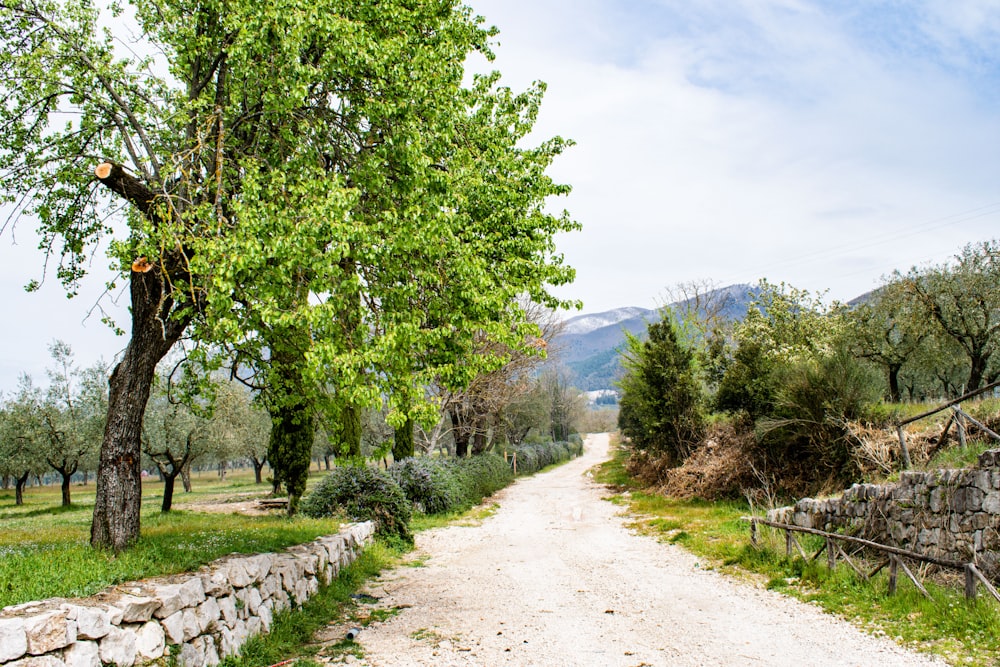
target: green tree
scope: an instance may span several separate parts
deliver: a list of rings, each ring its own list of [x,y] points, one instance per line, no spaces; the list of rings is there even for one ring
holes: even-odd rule
[[[848,317],[851,326],[848,334],[856,356],[873,361],[885,371],[889,390],[889,401],[898,402],[901,398],[900,373],[906,364],[913,359],[928,335],[928,331],[918,309],[914,309],[913,300],[908,298],[903,283],[891,280],[874,292],[869,299],[849,312]]]
[[[919,269],[914,267],[905,275],[896,274],[895,278],[922,309],[926,317],[935,323],[943,333],[962,349],[968,360],[968,374],[964,389],[971,391],[996,380],[1000,375],[1000,365],[993,362],[994,355],[1000,346],[1000,242],[991,240],[966,245],[951,263]]]
[[[846,327],[840,305],[826,306],[820,296],[782,283],[776,285],[762,279],[754,291],[754,297],[744,319],[735,329],[734,336],[736,347],[731,360],[726,360],[715,401],[719,409],[730,411],[745,411],[752,421],[769,414],[775,409],[781,373],[799,363],[808,363],[827,356],[837,348]]]
[[[107,371],[102,362],[89,369],[79,369],[75,364],[70,346],[57,340],[49,347],[54,366],[47,369],[50,385],[44,396],[36,406],[40,441],[44,442],[43,453],[45,462],[61,476],[62,506],[71,506],[70,480],[74,474],[95,462],[107,409]]]
[[[98,30],[99,11],[88,0],[0,0],[0,75],[6,102],[0,109],[0,163],[5,201],[38,219],[44,246],[60,259],[57,274],[72,292],[97,241],[120,230],[106,215],[124,205],[129,225],[112,246],[131,294],[131,338],[110,379],[108,420],[102,445],[91,543],[122,550],[139,537],[141,427],[156,365],[193,322],[197,339],[231,344],[256,359],[277,360],[269,369],[274,445],[285,484],[302,487],[302,450],[309,450],[319,388],[333,383],[337,402],[359,409],[398,394],[398,385],[421,387],[437,376],[459,385],[496,361],[467,355],[474,332],[513,342],[524,339],[525,327],[509,304],[515,294],[553,303],[544,286],[569,281],[573,274],[553,251],[553,235],[576,227],[567,217],[544,213],[545,197],[566,192],[543,173],[566,143],[555,139],[533,150],[520,147],[536,116],[541,89],[518,96],[496,86],[496,77],[479,78],[470,90],[461,87],[467,53],[485,47],[490,35],[468,9],[451,2],[354,1],[317,3],[190,2],[135,3],[136,42],[123,58],[111,34]]]
[[[0,475],[13,478],[15,485],[15,503],[18,507],[23,504],[25,486],[33,474],[39,474],[47,467],[43,455],[45,442],[42,436],[39,406],[44,397],[41,390],[35,387],[29,375],[22,375],[19,380],[16,394],[4,401],[2,412],[0,412]]]
[[[673,313],[665,308],[661,320],[648,325],[646,340],[627,334],[628,348],[624,355],[625,374],[620,382],[621,396],[618,422],[622,433],[635,448],[659,455],[667,455],[678,463],[689,455],[700,438],[704,425],[701,386],[697,378],[693,352],[682,344]]]
[[[214,448],[211,413],[213,407],[206,402],[196,407],[171,393],[171,379],[168,373],[160,377],[149,401],[145,415],[142,436],[142,451],[156,465],[163,480],[164,486],[160,512],[167,512],[171,510],[176,479],[198,459],[207,456]]]

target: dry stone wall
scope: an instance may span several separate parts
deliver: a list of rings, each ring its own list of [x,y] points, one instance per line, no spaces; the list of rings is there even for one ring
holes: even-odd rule
[[[269,631],[275,613],[302,604],[354,560],[375,536],[372,522],[347,525],[340,533],[290,548],[283,553],[225,557],[197,572],[116,586],[86,599],[50,599],[0,609],[0,667],[99,667],[104,664],[131,667],[175,656],[181,667],[212,667],[225,657],[237,653],[247,638]]]
[[[885,485],[855,484],[839,498],[819,500],[807,498],[799,500],[794,506],[769,511],[768,518],[773,521],[823,530],[838,531],[848,529],[874,541],[941,558],[973,563],[994,581],[1000,580],[1000,450],[991,450],[980,454],[977,468],[923,472],[908,471],[901,474],[899,482]]]

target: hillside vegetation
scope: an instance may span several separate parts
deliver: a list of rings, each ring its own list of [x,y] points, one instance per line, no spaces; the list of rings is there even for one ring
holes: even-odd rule
[[[1000,373],[1000,275],[1000,243],[989,241],[966,246],[950,263],[895,273],[878,289],[851,305],[824,302],[821,295],[762,280],[754,289],[744,319],[735,321],[710,305],[715,294],[702,294],[701,307],[667,308],[642,337],[627,333],[619,424],[631,456],[629,469],[644,481],[673,494],[708,497],[811,495],[842,488],[854,482],[889,475],[902,467],[894,424],[934,403],[991,385]],[[933,465],[932,458],[948,457],[949,462],[974,461],[976,452],[989,446],[984,432],[969,424],[969,442],[960,454],[949,448],[944,434],[946,415],[910,425],[914,465]],[[979,400],[964,406],[988,426],[997,424],[996,402]]]

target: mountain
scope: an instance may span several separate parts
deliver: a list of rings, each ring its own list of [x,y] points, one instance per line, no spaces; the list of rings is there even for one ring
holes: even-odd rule
[[[571,384],[585,391],[611,389],[621,373],[620,353],[626,343],[625,331],[641,337],[645,335],[648,324],[659,319],[659,311],[637,307],[625,307],[603,312],[576,316],[565,321],[563,330],[552,342],[551,348],[555,353],[557,362],[569,371]],[[744,316],[751,298],[751,285],[733,285],[711,291],[699,297],[669,304],[675,312],[683,312],[698,307],[702,316],[707,308],[698,304],[710,304],[709,310],[717,311],[723,319],[740,320]]]

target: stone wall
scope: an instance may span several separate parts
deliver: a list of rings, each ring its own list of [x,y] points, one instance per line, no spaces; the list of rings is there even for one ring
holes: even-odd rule
[[[855,484],[838,498],[818,500],[808,498],[800,500],[793,506],[776,509],[768,513],[768,518],[773,521],[817,529],[841,532],[845,530],[874,541],[911,550],[919,553],[974,564],[995,582],[1000,578],[1000,450],[991,450],[980,455],[977,468],[926,472],[902,472],[899,482],[885,485]]]
[[[7,607],[0,611],[0,667],[98,667],[111,664],[127,667],[175,656],[182,667],[211,667],[228,655],[235,654],[249,637],[269,631],[274,613],[303,603],[324,583],[328,583],[373,540],[374,528],[370,522],[347,525],[340,533],[290,548],[283,553],[225,557],[195,572],[116,586],[86,599],[52,599]]]

